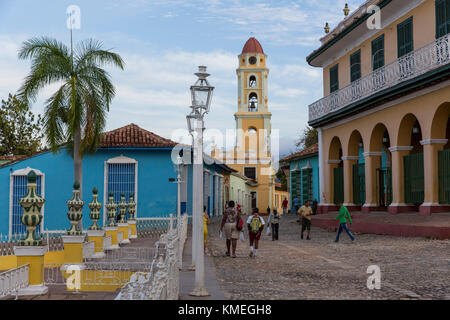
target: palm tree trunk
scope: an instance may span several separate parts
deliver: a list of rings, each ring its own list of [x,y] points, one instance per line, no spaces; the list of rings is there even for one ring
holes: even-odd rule
[[[82,199],[82,166],[82,157],[80,152],[81,138],[81,130],[79,127],[75,130],[74,135],[74,155],[73,153],[74,159],[74,183],[75,181],[79,182],[80,186],[80,198]],[[81,231],[83,228],[82,219],[78,225]]]

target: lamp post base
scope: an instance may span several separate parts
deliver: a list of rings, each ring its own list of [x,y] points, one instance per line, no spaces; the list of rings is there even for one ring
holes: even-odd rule
[[[210,296],[210,295],[206,288],[202,287],[198,288],[196,288],[189,294],[190,296],[203,297]]]

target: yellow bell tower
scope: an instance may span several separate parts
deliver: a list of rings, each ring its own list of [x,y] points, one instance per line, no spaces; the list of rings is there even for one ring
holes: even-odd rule
[[[271,128],[271,114],[268,110],[268,80],[269,70],[266,64],[267,56],[258,40],[252,37],[246,43],[239,57],[239,66],[237,70],[238,84],[238,109],[234,116],[236,121],[236,145],[233,156],[234,161],[228,165],[241,174],[254,180],[252,184],[252,194],[251,207],[257,207],[260,213],[265,213],[268,207],[273,208],[275,188],[270,146]]]

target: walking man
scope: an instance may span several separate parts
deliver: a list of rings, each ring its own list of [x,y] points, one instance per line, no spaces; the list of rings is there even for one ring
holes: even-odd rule
[[[282,203],[283,213],[284,217],[287,213],[288,201],[286,197]]]
[[[340,209],[338,216],[333,220],[339,220],[340,223],[335,242],[336,244],[339,240],[340,235],[343,229],[346,231],[352,241],[352,243],[355,239],[351,232],[349,230],[347,224],[347,218],[351,226],[352,222],[351,217],[347,208],[341,203],[339,203]]]
[[[258,245],[265,223],[263,218],[259,216],[259,212],[257,207],[253,209],[253,214],[249,217],[247,221],[247,225],[249,233],[250,247],[250,252],[249,256],[252,257],[256,257],[257,255]]]
[[[307,240],[310,240],[311,220],[311,216],[313,213],[309,200],[307,201],[306,201],[305,205],[300,208],[300,215],[302,223],[301,234],[301,239],[303,239],[304,230],[306,229],[307,231]]]

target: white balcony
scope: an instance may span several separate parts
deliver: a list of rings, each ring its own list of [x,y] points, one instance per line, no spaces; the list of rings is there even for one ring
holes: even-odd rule
[[[363,99],[403,82],[410,80],[435,69],[450,64],[450,33],[419,49],[412,52],[377,70],[367,75],[345,87],[314,103],[309,106],[309,122],[314,121]]]

